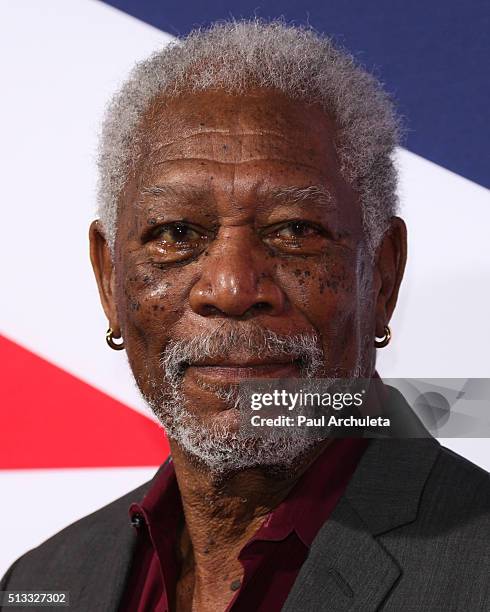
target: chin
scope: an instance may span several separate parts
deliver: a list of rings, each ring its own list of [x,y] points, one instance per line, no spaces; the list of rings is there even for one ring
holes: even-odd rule
[[[161,403],[149,402],[151,408],[165,430],[169,438],[187,454],[192,462],[216,475],[234,472],[255,467],[274,467],[278,469],[290,469],[296,460],[315,444],[315,440],[305,436],[261,437],[252,436],[246,437],[240,434],[240,412],[234,405],[223,407],[222,401],[219,409],[215,404],[212,409],[213,414],[195,413],[186,407],[194,404],[189,398],[189,404],[180,397],[178,401]]]
[[[242,438],[235,432],[223,431],[219,434],[208,432],[201,429],[197,431],[187,430],[179,432],[177,443],[193,461],[212,473],[218,475],[230,474],[249,469],[258,468],[276,469],[281,471],[293,469],[295,464],[315,443],[313,439],[285,437],[280,439],[274,438],[265,439],[261,438]]]

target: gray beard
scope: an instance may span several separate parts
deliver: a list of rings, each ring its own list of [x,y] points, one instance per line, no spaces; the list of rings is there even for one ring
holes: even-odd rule
[[[164,372],[163,384],[152,383],[153,392],[151,396],[145,396],[145,400],[170,437],[193,459],[213,473],[222,474],[259,466],[274,466],[280,469],[286,469],[318,442],[302,430],[296,429],[283,436],[259,437],[247,437],[216,418],[204,423],[191,409],[183,389],[185,364],[190,363],[197,364],[207,359],[226,357],[236,351],[249,357],[264,356],[299,360],[300,376],[307,379],[325,377],[324,354],[317,334],[300,334],[292,336],[283,336],[263,329],[253,322],[238,324],[224,323],[213,332],[198,335],[189,340],[178,340],[169,342],[161,357],[161,365]],[[239,409],[238,387],[234,385],[202,385],[202,389],[213,393],[226,410]]]

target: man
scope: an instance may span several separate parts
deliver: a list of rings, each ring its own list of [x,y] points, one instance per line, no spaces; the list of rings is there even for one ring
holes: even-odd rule
[[[108,345],[125,349],[139,389],[170,437],[171,456],[151,482],[67,528],[16,562],[4,578],[3,590],[68,590],[73,610],[387,610],[488,610],[488,549],[490,494],[487,473],[428,438],[415,440],[282,436],[278,438],[241,436],[235,390],[240,380],[272,378],[375,379],[375,351],[390,342],[389,322],[394,310],[406,260],[406,228],[396,215],[396,177],[392,156],[400,131],[390,103],[377,82],[356,65],[350,56],[310,30],[256,21],[221,24],[193,34],[138,65],[109,108],[102,135],[99,220],[90,227],[91,256],[103,307],[109,321]]]

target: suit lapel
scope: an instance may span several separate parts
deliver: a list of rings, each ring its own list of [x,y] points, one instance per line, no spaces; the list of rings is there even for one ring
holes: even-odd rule
[[[312,544],[309,555],[303,566],[283,608],[284,612],[303,612],[325,610],[332,612],[369,612],[377,610],[395,584],[403,569],[384,549],[375,537],[415,519],[422,489],[435,460],[439,444],[433,439],[413,439],[408,440],[372,440],[364,455],[345,492],[328,521],[323,525]]]
[[[400,568],[387,554],[366,529],[345,498],[340,501],[331,517],[320,531],[312,545],[308,559],[303,566],[283,609],[289,612],[316,612],[326,609],[330,612],[351,611],[368,612],[375,611],[393,585],[400,574]]]

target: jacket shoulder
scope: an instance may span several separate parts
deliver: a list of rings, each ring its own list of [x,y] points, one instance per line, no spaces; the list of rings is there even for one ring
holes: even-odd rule
[[[472,560],[485,558],[485,551],[490,535],[490,473],[444,446],[440,446],[438,455],[423,492],[420,505],[420,525],[427,533],[445,535],[448,542],[453,542],[454,546],[466,551]]]
[[[118,533],[130,532],[128,509],[132,501],[141,501],[152,482],[149,481],[101,508],[69,525],[35,548],[24,554],[12,564],[0,582],[0,590],[17,588],[21,590],[27,588],[36,588],[36,584],[43,588],[42,582],[48,576],[62,576],[74,567],[77,563],[82,564],[89,557],[94,555],[101,542],[107,542],[116,537]],[[54,583],[50,580],[50,588],[55,588]]]
[[[419,610],[488,610],[488,543],[490,536],[490,476],[486,471],[447,448],[441,445],[420,497],[416,520],[380,537],[380,541],[401,569],[401,578],[382,609],[386,611],[408,609]]]
[[[434,466],[427,483],[427,487],[434,496],[454,499],[458,497],[462,501],[458,504],[461,508],[465,507],[474,511],[478,508],[484,508],[490,512],[490,474],[484,469],[446,447],[441,445]]]

